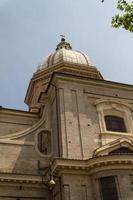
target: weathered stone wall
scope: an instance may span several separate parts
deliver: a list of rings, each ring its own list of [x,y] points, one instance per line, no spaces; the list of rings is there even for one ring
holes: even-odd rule
[[[123,101],[128,104],[132,106],[133,100],[132,91],[123,89],[122,87],[118,89],[117,84],[112,87],[108,88],[108,84],[103,86],[98,85],[96,86],[93,84],[87,85],[71,82],[60,81],[58,84],[60,100],[59,99],[60,105],[61,127],[62,142],[61,140],[62,145],[63,157],[70,158],[78,159],[78,158],[82,159],[86,159],[92,157],[94,150],[98,148],[103,144],[113,141],[122,137],[128,137],[129,139],[133,139],[133,133],[121,133],[115,134],[113,133],[101,135],[103,134],[100,129],[99,118],[97,109],[95,105],[96,100],[109,98],[114,99],[119,102],[119,101]],[[128,112],[127,115],[129,118]],[[133,116],[132,119],[133,122]]]
[[[132,200],[133,198],[133,182],[132,184],[133,171],[131,170],[109,170],[111,171],[106,171],[100,172],[96,174],[92,177],[94,189],[95,191],[95,198],[93,198],[97,200],[101,199],[100,193],[101,194],[99,182],[99,178],[109,176],[115,176],[117,189],[118,195],[120,200]]]
[[[38,121],[38,119],[39,119],[37,114],[35,114],[27,112],[20,111],[8,109],[2,108],[0,108],[0,136],[3,136],[11,134],[28,128],[29,127],[30,127]]]

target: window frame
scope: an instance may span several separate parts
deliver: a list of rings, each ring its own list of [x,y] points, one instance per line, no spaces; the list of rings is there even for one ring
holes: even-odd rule
[[[115,99],[100,99],[96,100],[95,105],[97,109],[99,121],[99,124],[101,133],[108,133],[117,135],[117,134],[121,135],[120,134],[124,135],[129,135],[133,136],[133,119],[132,112],[133,108],[128,104],[125,102],[118,100],[120,101],[113,100]],[[124,120],[125,126],[127,131],[125,132],[108,131],[106,127],[105,119],[103,118],[107,115],[112,115],[123,118]]]
[[[113,178],[114,183],[115,183],[113,187],[114,189],[115,187],[116,195],[117,199],[114,200],[119,200],[119,193],[116,179],[117,177],[112,175],[110,176],[101,177],[100,176],[99,181],[100,195],[102,200],[105,200],[109,197],[105,198],[107,197],[104,198],[103,194],[102,187],[103,186],[101,180],[104,179],[108,179],[106,178],[110,179],[108,178]],[[106,187],[107,185],[106,190],[108,188],[107,181],[106,183]],[[110,193],[111,193],[112,196],[112,190]],[[110,192],[109,191],[107,191],[108,193]]]
[[[124,118],[122,117],[121,117],[114,115],[104,115],[104,118],[107,131],[120,132],[127,132],[127,130]]]
[[[42,131],[38,133],[37,143],[39,152],[45,155],[47,155],[47,154],[46,151],[47,153],[47,148],[45,146],[45,137],[47,137],[47,133],[46,133],[43,131]]]
[[[53,143],[52,138],[51,131],[44,129],[40,129],[36,132],[35,137],[35,149],[38,154],[42,157],[43,157],[47,158],[48,156],[48,158],[52,156],[53,152],[53,144],[52,146]],[[50,138],[50,149],[51,149],[49,154],[44,154],[44,153],[40,151],[38,147],[39,147],[38,144],[38,137],[41,132],[44,132],[45,134],[49,134]]]

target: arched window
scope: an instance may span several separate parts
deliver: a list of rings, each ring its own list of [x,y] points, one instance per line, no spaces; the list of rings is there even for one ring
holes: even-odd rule
[[[108,116],[104,116],[105,120],[106,127],[107,131],[124,132],[127,132],[125,124],[124,119],[120,117],[111,115],[106,115]]]
[[[51,136],[50,138],[50,133],[46,131],[42,131],[38,133],[37,138],[37,144],[39,152],[45,155],[49,155],[51,152],[51,138],[50,140]]]
[[[109,135],[110,134],[114,134],[114,132],[118,132],[116,134],[116,136],[119,131],[119,135],[123,135],[127,133],[131,135],[132,135],[133,131],[133,120],[132,109],[131,105],[124,101],[119,100],[119,101],[114,99],[108,98],[102,98],[104,99],[100,99],[96,100],[96,107],[98,112],[99,122],[101,132],[102,136],[104,134],[108,131],[110,131]]]

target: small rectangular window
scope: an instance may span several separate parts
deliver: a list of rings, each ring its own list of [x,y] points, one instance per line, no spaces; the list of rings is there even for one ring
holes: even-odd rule
[[[101,192],[102,200],[118,200],[117,188],[116,185],[115,178],[114,176],[110,176],[108,177],[103,177],[99,179],[100,183]]]
[[[124,119],[120,117],[108,115],[108,116],[103,117],[105,118],[106,128],[108,131],[124,132],[127,132],[125,124]]]

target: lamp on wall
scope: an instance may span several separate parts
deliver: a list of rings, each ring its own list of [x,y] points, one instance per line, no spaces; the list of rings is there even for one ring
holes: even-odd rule
[[[56,183],[53,178],[53,174],[50,174],[50,180],[48,182],[49,187],[51,188],[52,187],[53,188],[54,187]]]
[[[56,183],[53,177],[53,174],[51,170],[51,166],[47,167],[41,167],[40,164],[40,160],[38,160],[38,171],[42,178],[42,184],[46,185],[50,190],[54,187]],[[41,170],[43,173],[44,174],[41,174]],[[44,179],[45,176],[45,181]]]

